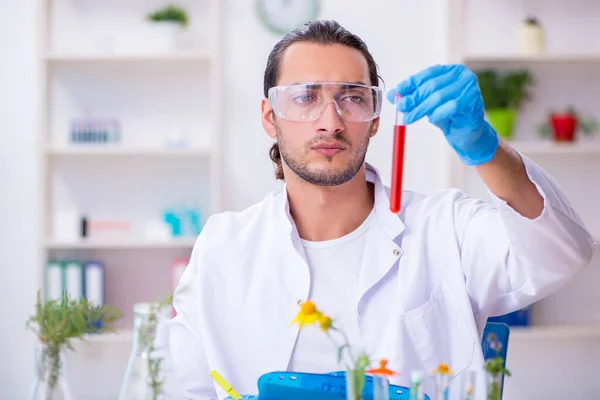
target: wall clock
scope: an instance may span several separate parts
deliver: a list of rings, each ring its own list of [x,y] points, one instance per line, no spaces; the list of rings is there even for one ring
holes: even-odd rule
[[[314,20],[318,18],[320,7],[319,0],[255,0],[256,11],[262,24],[272,32],[280,34],[285,34],[303,25],[310,20]]]

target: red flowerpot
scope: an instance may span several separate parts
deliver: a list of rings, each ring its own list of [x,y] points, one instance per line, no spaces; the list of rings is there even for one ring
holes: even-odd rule
[[[577,118],[570,114],[551,114],[551,121],[553,128],[555,141],[560,142],[572,142],[574,139],[575,133],[577,126]]]

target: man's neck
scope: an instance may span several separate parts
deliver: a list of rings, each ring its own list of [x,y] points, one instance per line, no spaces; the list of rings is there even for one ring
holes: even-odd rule
[[[374,205],[374,186],[366,180],[365,168],[361,168],[354,178],[342,185],[331,187],[313,185],[301,180],[295,176],[290,179],[286,179],[286,184],[291,213],[301,238],[310,241],[322,241],[334,239],[347,235],[359,227],[369,215]]]

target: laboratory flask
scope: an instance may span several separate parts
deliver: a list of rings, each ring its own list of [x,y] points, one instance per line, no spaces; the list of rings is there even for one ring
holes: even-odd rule
[[[35,351],[35,361],[34,380],[30,390],[29,400],[72,400],[73,396],[67,378],[67,366],[66,353],[64,348],[55,348],[37,341]]]

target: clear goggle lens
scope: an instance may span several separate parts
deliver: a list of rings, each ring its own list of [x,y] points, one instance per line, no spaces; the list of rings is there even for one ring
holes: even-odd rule
[[[333,104],[339,116],[343,119],[350,122],[364,122],[373,120],[380,115],[382,102],[382,88],[360,84],[333,82],[312,82],[286,86],[277,86],[269,89],[269,100],[277,116],[290,121],[299,122],[309,122],[317,120],[329,105]]]

